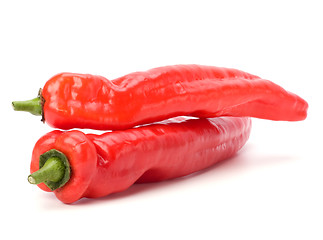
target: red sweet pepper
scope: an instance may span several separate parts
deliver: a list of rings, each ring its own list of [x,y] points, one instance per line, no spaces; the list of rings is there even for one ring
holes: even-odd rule
[[[208,118],[223,116],[245,116],[276,120],[296,121],[305,119],[308,105],[302,98],[285,90],[272,82],[239,70],[197,65],[177,65],[157,68],[144,72],[135,72],[110,81],[100,76],[66,73],[59,74],[50,79],[43,88],[39,97],[29,101],[21,101],[13,102],[13,106],[17,110],[29,111],[34,114],[43,116],[43,120],[53,127],[62,129],[81,128],[87,128],[105,130],[126,129],[139,125],[154,122],[181,115]]]
[[[101,135],[85,134],[77,130],[64,132],[57,130],[51,132],[39,139],[33,150],[31,166],[31,174],[28,178],[30,183],[36,184],[45,191],[53,191],[58,199],[65,203],[72,203],[83,197],[94,198],[105,196],[109,194],[122,191],[128,188],[133,184],[138,182],[142,183],[160,181],[184,176],[208,167],[235,154],[246,142],[250,134],[251,122],[249,118],[240,118],[222,117],[224,118],[179,120],[179,118],[159,123],[121,131],[107,132]]]

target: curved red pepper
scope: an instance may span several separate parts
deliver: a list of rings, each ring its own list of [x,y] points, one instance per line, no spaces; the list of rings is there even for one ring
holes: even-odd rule
[[[233,116],[240,117],[245,116],[276,120],[298,121],[306,118],[308,105],[304,100],[296,95],[285,90],[272,82],[238,70],[208,66],[194,65],[177,65],[157,68],[144,72],[135,72],[111,81],[99,76],[69,73],[62,73],[55,76],[46,83],[42,91],[43,103],[42,113],[46,122],[53,127],[62,129],[81,128],[87,128],[104,130],[125,129],[139,125],[163,120],[168,118],[182,115],[203,118],[209,118],[223,116]],[[38,114],[41,110],[35,109]]]
[[[208,167],[235,154],[246,142],[249,136],[251,128],[251,122],[249,118],[235,118],[226,117],[211,119],[193,119],[185,121],[173,120],[166,123],[155,124],[123,131],[108,132],[101,135],[85,134],[76,130],[62,132],[57,130],[49,133],[39,139],[34,148],[31,165],[31,174],[39,169],[39,160],[40,156],[51,149],[55,149],[65,154],[69,161],[71,168],[71,177],[63,187],[53,190],[58,199],[65,203],[72,203],[83,197],[93,198],[105,196],[112,193],[123,191],[136,182],[149,182],[160,181],[184,176]],[[51,191],[45,184],[41,183],[39,187],[46,191]]]

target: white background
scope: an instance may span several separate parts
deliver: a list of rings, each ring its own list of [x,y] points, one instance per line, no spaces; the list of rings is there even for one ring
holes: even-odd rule
[[[2,220],[0,234],[2,239],[144,239],[323,239],[323,200],[322,193],[323,173],[322,140],[323,18],[321,1],[202,1],[137,1],[13,1],[0,2],[0,16],[1,140],[1,180],[0,215]],[[11,107],[11,101],[33,98],[48,79],[55,74],[63,71],[96,74],[112,79],[131,72],[167,65],[190,63],[237,68],[266,78],[301,96],[309,102],[309,116],[304,122],[276,122],[254,119],[251,137],[246,146],[232,159],[193,176],[155,184],[135,185],[125,192],[94,200],[85,199],[71,205],[66,205],[58,201],[53,194],[44,192],[27,182],[32,148],[40,136],[53,129],[41,123],[39,118],[26,113],[14,112]]]

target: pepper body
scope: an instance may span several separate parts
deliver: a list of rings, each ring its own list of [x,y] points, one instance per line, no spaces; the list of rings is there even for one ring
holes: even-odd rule
[[[135,183],[142,183],[160,181],[184,176],[208,167],[235,154],[246,142],[249,136],[251,128],[251,120],[247,118],[238,118],[225,117],[210,119],[196,119],[182,120],[185,118],[178,118],[146,126],[120,131],[108,132],[101,135],[85,134],[77,130],[62,132],[58,130],[53,131],[40,138],[34,147],[31,165],[31,174],[39,169],[39,161],[40,155],[52,149],[58,150],[65,154],[71,166],[71,179],[62,187],[54,190],[56,197],[64,203],[72,203],[83,197],[94,198],[125,190]],[[42,182],[39,187],[47,192],[51,190]]]
[[[192,116],[202,118],[210,118],[222,116],[253,117],[274,120],[296,121],[305,119],[308,105],[303,99],[296,95],[287,91],[270,81],[262,79],[254,75],[234,69],[195,65],[177,65],[157,68],[144,72],[135,72],[110,81],[103,77],[85,74],[63,73],[56,75],[46,83],[41,93],[44,100],[42,112],[45,120],[50,126],[61,129],[84,128],[107,130],[127,129],[139,125],[159,121],[178,116]]]

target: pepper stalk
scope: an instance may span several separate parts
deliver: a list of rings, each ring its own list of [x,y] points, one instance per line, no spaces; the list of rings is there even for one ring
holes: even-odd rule
[[[65,185],[69,181],[70,177],[70,165],[68,160],[66,156],[61,152],[55,149],[53,149],[46,152],[40,156],[39,161],[39,170],[33,173],[28,176],[28,183],[34,184],[45,183],[47,187],[49,187],[52,191]]]
[[[41,93],[42,93],[42,89],[40,89],[37,97],[29,100],[21,101],[14,101],[12,102],[12,106],[15,111],[23,111],[28,112],[34,115],[38,116],[42,116],[42,120],[44,123],[44,117],[43,106],[45,101]]]
[[[14,101],[13,100],[12,105],[15,111],[25,111],[37,116],[41,116],[42,114],[42,107],[40,97],[36,97],[36,98],[30,100],[22,101]]]

